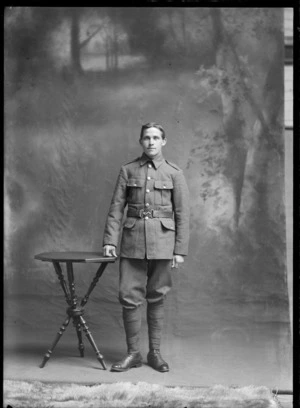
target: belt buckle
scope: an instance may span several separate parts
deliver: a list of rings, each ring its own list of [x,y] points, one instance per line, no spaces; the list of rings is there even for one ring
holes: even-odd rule
[[[140,218],[145,218],[146,216],[150,218],[153,218],[153,209],[149,210],[145,209],[141,209],[140,212]]]

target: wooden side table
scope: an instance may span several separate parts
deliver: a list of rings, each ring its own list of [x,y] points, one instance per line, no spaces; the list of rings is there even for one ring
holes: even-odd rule
[[[43,368],[46,364],[67,327],[71,319],[76,329],[79,345],[80,356],[84,358],[84,346],[82,336],[82,330],[84,331],[86,336],[96,353],[98,361],[102,364],[103,369],[107,369],[104,359],[98,348],[86,323],[83,317],[84,311],[84,307],[88,301],[90,295],[104,271],[107,265],[116,261],[117,257],[104,257],[102,253],[94,252],[46,252],[34,256],[35,259],[52,263],[59,280],[64,293],[67,304],[68,304],[66,321],[64,321],[57,334],[54,341],[51,346],[47,351],[39,368]],[[75,292],[75,283],[73,269],[73,263],[77,262],[86,263],[101,263],[94,278],[91,283],[86,294],[79,303],[78,298]],[[60,263],[66,263],[67,276],[68,280],[68,286],[64,277]]]

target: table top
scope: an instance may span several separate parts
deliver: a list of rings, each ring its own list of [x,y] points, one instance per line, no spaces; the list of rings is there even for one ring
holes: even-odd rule
[[[89,263],[87,262],[94,263],[111,263],[116,261],[118,259],[115,257],[105,257],[102,252],[95,252],[73,251],[75,252],[67,251],[61,252],[46,252],[35,255],[34,258],[38,260],[53,262],[53,261],[62,262],[84,262]]]

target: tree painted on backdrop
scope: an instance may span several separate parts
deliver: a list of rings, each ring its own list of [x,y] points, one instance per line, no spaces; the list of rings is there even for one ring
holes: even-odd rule
[[[200,118],[190,155],[188,166],[192,196],[192,217],[196,220],[192,234],[198,244],[210,236],[218,240],[219,254],[223,264],[216,267],[214,272],[223,275],[223,284],[217,289],[225,294],[229,285],[239,288],[236,297],[243,299],[256,296],[253,282],[256,276],[261,288],[266,291],[271,279],[278,281],[276,296],[283,302],[287,302],[284,273],[285,267],[284,179],[283,112],[283,25],[281,9],[262,9],[210,8],[209,13],[210,27],[215,57],[212,66],[201,66],[193,83],[193,95],[199,106],[209,112],[210,118],[207,126],[204,117]],[[200,259],[203,252],[203,247],[194,245]],[[203,238],[199,237],[199,223]],[[231,282],[227,281],[229,275]]]
[[[55,49],[53,49],[53,36],[58,34],[62,25],[66,23],[68,27],[66,40],[69,44],[69,61],[66,65],[70,71],[76,74],[83,74],[82,61],[82,53],[94,37],[100,33],[105,39],[106,43],[112,42],[113,46],[113,51],[114,59],[116,60],[118,38],[116,24],[110,30],[111,22],[107,20],[107,13],[105,8],[78,7],[11,7],[6,9],[5,20],[5,51],[7,56],[11,57],[16,66],[15,79],[20,81],[23,75],[34,72],[36,76],[42,74],[45,70],[55,66],[57,57]]]

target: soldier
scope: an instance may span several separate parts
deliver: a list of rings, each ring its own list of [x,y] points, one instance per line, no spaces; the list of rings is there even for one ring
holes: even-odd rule
[[[149,339],[149,352],[147,356],[148,365],[160,372],[169,372],[169,366],[160,355],[160,346],[164,315],[164,299],[171,288],[171,268],[177,268],[188,252],[189,228],[189,195],[187,185],[182,170],[176,165],[164,159],[162,152],[162,148],[167,142],[164,129],[159,124],[152,122],[142,126],[139,141],[143,150],[142,156],[122,166],[119,175],[115,188],[107,218],[103,241],[103,251],[105,256],[117,256],[116,251],[122,227],[122,222],[126,205],[127,212],[122,235],[120,251],[120,257],[119,300],[122,306],[123,319],[126,336],[127,348],[127,353],[122,360],[112,365],[111,370],[121,372],[126,371],[133,367],[140,367],[142,363],[142,358],[139,347],[139,334],[141,326],[141,305],[146,298],[147,304],[147,319]]]

